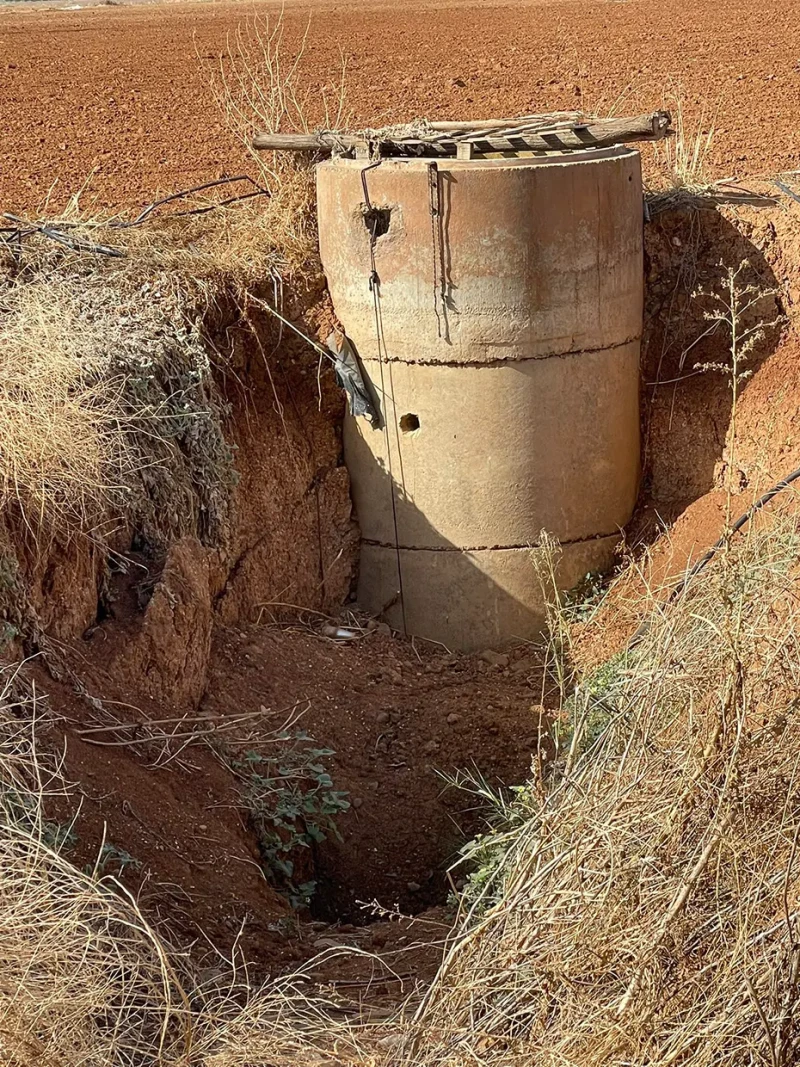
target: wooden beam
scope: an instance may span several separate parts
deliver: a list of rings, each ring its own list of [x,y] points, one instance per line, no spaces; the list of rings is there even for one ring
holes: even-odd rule
[[[532,151],[571,151],[583,148],[599,148],[628,143],[660,140],[672,134],[669,112],[660,111],[633,117],[594,120],[589,123],[503,136],[489,132],[484,135],[473,125],[475,136],[469,138],[474,153],[480,154]],[[321,155],[339,154],[353,156],[357,147],[364,144],[364,136],[359,134],[336,134],[324,131],[312,134],[274,134],[266,132],[257,134],[252,141],[253,149],[312,152]],[[457,157],[459,140],[440,135],[437,139],[376,137],[372,143],[377,156]]]
[[[427,124],[432,131],[450,133],[465,133],[497,130],[529,124],[546,125],[550,123],[570,122],[575,123],[586,117],[580,112],[556,112],[547,114],[483,120],[453,121],[433,121]]]

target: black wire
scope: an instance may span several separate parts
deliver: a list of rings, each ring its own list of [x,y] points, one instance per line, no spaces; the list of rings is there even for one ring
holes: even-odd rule
[[[387,396],[385,385],[384,366],[386,349],[380,298],[380,278],[377,271],[375,255],[378,219],[369,196],[366,174],[381,165],[382,159],[364,167],[361,172],[361,178],[366,210],[366,220],[370,236],[370,265],[369,288],[373,296],[373,302],[379,365],[381,380],[381,393],[385,403]],[[387,413],[384,408],[384,432],[390,488],[392,514],[395,544],[395,552],[398,577],[398,589],[404,634],[407,633],[407,626],[402,574],[402,560],[399,542],[399,529],[394,478],[392,469],[391,450]],[[393,386],[391,365],[389,362],[390,389],[396,435],[397,433],[397,414]],[[403,489],[405,493],[402,456],[398,437],[398,451]]]
[[[742,515],[736,521],[728,532],[715,543],[695,564],[683,580],[670,596],[668,603],[675,599],[686,587],[691,580],[705,568],[719,549],[725,545],[732,534],[736,533],[751,519],[753,515],[767,504],[776,496],[800,477],[800,467],[792,472],[774,486],[758,500]]]
[[[174,193],[152,203],[145,208],[136,219],[126,222],[110,223],[112,227],[121,229],[134,227],[142,224],[153,212],[169,203],[203,191],[223,185],[241,182],[247,182],[255,187],[255,191],[214,204],[177,213],[169,217],[182,217],[203,214],[232,203],[263,195],[271,196],[270,190],[260,185],[248,175],[240,175],[235,177],[219,179],[207,182],[189,189]]]
[[[684,592],[692,580],[704,570],[718,551],[728,543],[731,537],[745,526],[755,514],[770,502],[782,491],[800,478],[800,468],[797,468],[776,484],[751,505],[751,507],[736,520],[729,530],[724,533],[691,568],[680,583],[672,590],[664,606],[670,605]],[[649,629],[651,619],[644,620],[632,637],[628,645],[629,649],[639,642]]]
[[[85,252],[122,259],[126,254],[124,250],[70,236],[63,231],[79,228],[85,224],[78,222],[59,222],[57,226],[49,223],[31,223],[8,212],[3,212],[1,217],[17,224],[13,227],[0,227],[0,241],[14,248],[17,254],[23,240],[37,234],[78,252]],[[173,213],[169,218],[177,218],[204,214],[232,204],[261,196],[271,196],[270,190],[260,185],[247,174],[233,177],[214,180],[169,195],[153,202],[143,209],[134,221],[112,220],[105,224],[105,228],[122,230],[142,225],[158,209],[170,203],[209,189],[245,181],[254,187],[254,191],[201,207]]]

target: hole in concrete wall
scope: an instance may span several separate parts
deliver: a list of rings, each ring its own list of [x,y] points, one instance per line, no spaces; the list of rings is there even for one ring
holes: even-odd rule
[[[391,219],[391,208],[380,208],[372,206],[368,208],[365,206],[363,212],[364,224],[374,240],[384,235],[389,231]]]
[[[413,413],[408,413],[401,416],[399,424],[401,430],[404,434],[414,432],[420,428],[420,421],[418,416]]]

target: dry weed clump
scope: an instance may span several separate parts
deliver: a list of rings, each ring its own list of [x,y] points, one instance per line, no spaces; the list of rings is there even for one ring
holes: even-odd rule
[[[307,132],[314,127],[335,131],[344,129],[351,117],[346,104],[346,60],[341,53],[336,78],[321,87],[309,84],[303,74],[303,63],[310,21],[295,48],[287,48],[284,13],[275,18],[255,14],[239,24],[234,32],[228,34],[226,54],[212,74],[211,85],[218,106],[228,127],[243,144],[272,190],[308,171],[293,153],[257,153],[252,146],[253,137],[258,131],[281,132]]]
[[[405,1064],[445,1065],[529,1063],[577,1067],[771,1064],[795,1064],[800,1047],[796,1011],[800,965],[800,871],[797,854],[800,831],[800,705],[800,600],[798,594],[799,533],[790,514],[760,519],[741,540],[732,540],[672,604],[650,593],[652,620],[640,642],[579,683],[565,705],[556,760],[522,794],[510,815],[472,851],[484,864],[464,922],[416,1018],[402,1056]]]
[[[110,246],[123,254],[114,258],[63,247],[40,235],[29,236],[21,250],[0,247],[0,510],[16,505],[32,528],[52,524],[91,530],[114,516],[131,515],[144,526],[174,537],[190,531],[218,539],[227,521],[227,492],[233,476],[230,453],[222,434],[224,408],[215,379],[227,373],[228,352],[217,343],[220,324],[239,316],[248,329],[250,299],[257,293],[281,309],[285,282],[298,304],[320,284],[315,232],[308,188],[299,178],[282,184],[275,195],[193,216],[159,220],[157,215],[141,226],[126,229],[70,212],[56,224],[73,241]],[[192,200],[181,211],[202,206]]]
[[[0,506],[6,507],[10,500],[21,500],[40,522],[47,510],[67,507],[85,515],[94,496],[114,493],[127,462],[124,446],[127,436],[121,431],[120,380],[111,375],[111,353],[105,347],[97,323],[83,321],[71,293],[61,286],[39,282],[7,290],[0,298]]]
[[[663,210],[682,200],[691,201],[714,191],[716,183],[710,175],[709,159],[716,132],[716,117],[704,102],[692,123],[686,117],[685,92],[681,86],[670,84],[664,90],[663,106],[672,116],[673,135],[653,146],[653,166],[649,177],[646,199],[651,214]]]

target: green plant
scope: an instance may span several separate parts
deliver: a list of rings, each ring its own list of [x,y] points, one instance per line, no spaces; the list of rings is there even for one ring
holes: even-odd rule
[[[36,797],[12,784],[0,784],[0,816],[3,822],[27,833],[36,832],[43,843],[55,852],[71,850],[77,843],[78,837],[72,824],[64,824],[57,821],[44,819],[41,812],[41,807]]]
[[[607,576],[599,572],[588,572],[579,583],[566,593],[563,597],[562,609],[569,623],[580,623],[589,622],[602,605],[608,592],[609,586]]]
[[[244,799],[258,835],[262,859],[267,875],[286,895],[295,908],[307,906],[316,888],[315,880],[307,878],[299,879],[298,850],[311,849],[331,835],[339,837],[335,818],[350,807],[347,793],[334,788],[332,779],[321,760],[334,755],[333,749],[314,747],[312,738],[303,731],[279,735],[276,740],[285,745],[277,756],[266,756],[255,750],[247,751],[243,758],[233,762],[232,766],[244,783]]]
[[[101,878],[105,874],[113,874],[117,877],[121,877],[127,869],[140,870],[141,862],[134,858],[130,853],[111,842],[105,842],[102,846],[98,859],[94,864],[87,864],[84,869],[86,874]]]
[[[514,840],[516,833],[530,813],[533,783],[501,789],[494,789],[477,769],[470,772],[459,772],[453,776],[444,776],[448,784],[469,793],[483,809],[487,828],[461,847],[457,861],[450,867],[451,872],[461,869],[466,871],[466,882],[459,894],[452,894],[449,900],[451,906],[480,915],[499,902],[502,888],[502,873],[508,847]]]

